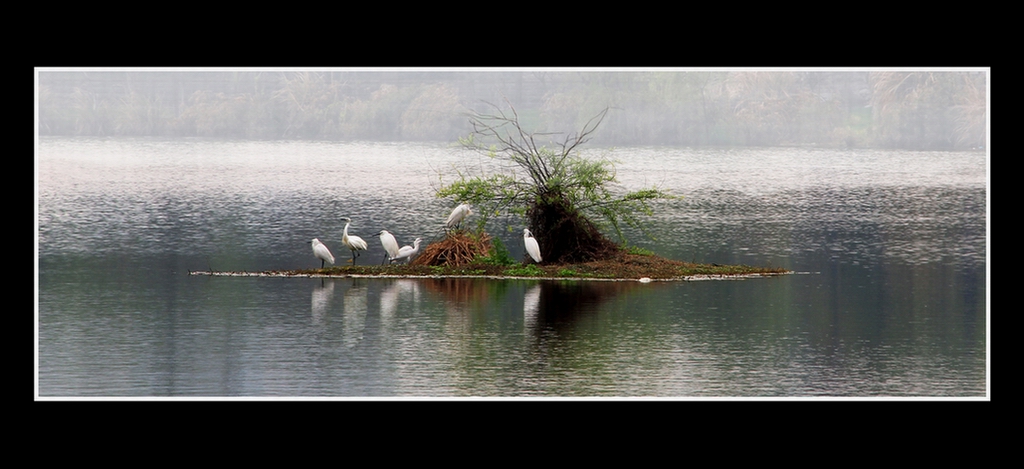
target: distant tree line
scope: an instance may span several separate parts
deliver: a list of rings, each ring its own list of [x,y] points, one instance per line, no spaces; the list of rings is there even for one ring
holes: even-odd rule
[[[575,71],[180,71],[44,71],[39,73],[38,118],[40,135],[89,136],[146,136],[281,139],[452,141],[470,132],[467,114],[506,99],[516,106],[522,125],[540,132],[578,128],[603,108],[611,108],[593,143],[611,145],[744,145],[763,146],[796,145],[931,149],[965,149],[983,146],[986,133],[986,74],[981,72],[811,71],[586,71]]]

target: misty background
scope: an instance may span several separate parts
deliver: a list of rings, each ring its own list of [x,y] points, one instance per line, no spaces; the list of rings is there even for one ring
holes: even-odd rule
[[[38,73],[38,131],[40,136],[129,136],[196,137],[272,140],[283,139],[402,141],[452,141],[469,133],[467,111],[489,111],[488,103],[514,106],[526,130],[563,132],[577,130],[606,106],[612,109],[591,142],[601,145],[762,146],[814,146],[832,148],[890,148],[932,150],[982,149],[986,138],[986,71],[715,71],[413,70],[375,70],[275,71],[245,70],[140,71],[88,70],[42,71]]]

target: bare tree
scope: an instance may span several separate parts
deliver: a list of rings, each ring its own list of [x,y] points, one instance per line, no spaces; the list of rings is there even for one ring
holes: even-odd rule
[[[463,146],[498,160],[500,170],[494,174],[475,176],[461,175],[461,179],[440,189],[438,195],[481,206],[477,213],[488,214],[501,213],[526,218],[528,227],[540,243],[543,262],[582,262],[610,257],[618,251],[619,246],[604,236],[592,220],[598,219],[610,225],[622,241],[621,223],[640,228],[640,216],[652,214],[650,201],[673,197],[657,188],[615,193],[611,187],[616,181],[611,161],[604,159],[588,159],[579,155],[579,147],[589,141],[607,114],[606,108],[593,117],[578,131],[569,133],[551,132],[536,133],[525,130],[514,107],[506,101],[507,111],[490,103],[491,113],[472,113],[470,120],[473,130],[469,137],[460,140]]]

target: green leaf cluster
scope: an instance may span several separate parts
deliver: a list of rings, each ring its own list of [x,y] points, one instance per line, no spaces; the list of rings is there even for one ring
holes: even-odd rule
[[[474,205],[481,228],[489,218],[504,215],[509,219],[524,219],[531,206],[558,201],[589,219],[612,229],[623,242],[622,224],[642,230],[641,217],[653,215],[652,203],[660,199],[677,198],[656,186],[633,191],[616,190],[615,163],[607,158],[590,158],[582,156],[578,150],[579,145],[587,142],[608,111],[604,110],[590,120],[579,132],[571,134],[531,133],[522,128],[514,108],[509,105],[507,113],[494,105],[495,113],[490,115],[476,114],[470,118],[475,132],[459,140],[462,146],[497,160],[501,169],[496,173],[473,175],[459,172],[457,180],[442,186],[436,196]]]
[[[635,246],[624,246],[624,250],[629,254],[645,256],[653,256],[654,252],[650,251],[650,250]]]
[[[491,249],[488,256],[484,257],[477,257],[475,262],[488,265],[503,266],[512,266],[518,264],[511,256],[509,252],[500,238],[493,238],[491,242]]]

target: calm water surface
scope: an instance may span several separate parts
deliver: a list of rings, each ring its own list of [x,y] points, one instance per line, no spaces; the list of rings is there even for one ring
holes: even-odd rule
[[[690,261],[783,266],[796,274],[757,280],[641,283],[410,279],[403,280],[209,277],[187,275],[190,270],[269,270],[319,267],[308,242],[317,236],[342,260],[349,255],[340,242],[345,216],[353,218],[350,230],[371,244],[358,263],[379,263],[384,254],[374,233],[387,228],[404,244],[436,238],[451,205],[432,194],[460,168],[486,170],[491,161],[439,144],[43,138],[38,146],[38,396],[43,397],[652,397],[675,398],[736,397],[987,397],[986,160],[982,152],[922,152],[873,150],[624,148],[591,151],[614,159],[622,186],[658,185],[684,198],[660,204],[647,237],[628,231],[631,242],[667,257]],[[517,258],[522,256],[521,225],[490,224]]]

